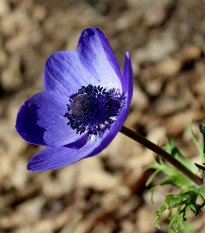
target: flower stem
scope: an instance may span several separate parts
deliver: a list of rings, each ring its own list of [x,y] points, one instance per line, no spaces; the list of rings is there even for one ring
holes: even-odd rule
[[[192,180],[196,186],[197,187],[201,187],[203,184],[203,180],[193,173],[182,164],[176,159],[174,157],[158,146],[145,138],[138,133],[131,130],[124,126],[123,126],[120,132],[146,147],[151,150],[155,153],[159,155],[164,159],[166,160],[188,177],[188,178]]]

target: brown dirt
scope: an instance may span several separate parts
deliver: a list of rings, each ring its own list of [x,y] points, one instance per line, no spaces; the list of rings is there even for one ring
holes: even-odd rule
[[[156,209],[161,205],[166,194],[180,191],[170,187],[157,188],[155,195],[155,204],[150,203],[150,194],[144,184],[149,174],[143,169],[152,162],[153,157],[151,152],[120,134],[112,142],[101,154],[94,157],[55,171],[40,173],[31,173],[26,170],[26,165],[29,159],[41,148],[24,142],[15,131],[15,121],[18,110],[22,103],[31,95],[42,90],[42,76],[44,63],[51,53],[60,50],[75,50],[78,38],[82,30],[88,27],[98,27],[104,31],[115,53],[121,67],[123,67],[124,55],[126,51],[130,52],[133,64],[135,89],[130,113],[126,122],[127,126],[140,132],[154,142],[163,145],[167,137],[175,139],[176,143],[184,154],[191,159],[197,162],[198,154],[186,130],[190,119],[194,120],[193,129],[198,136],[198,123],[205,123],[205,41],[205,0],[155,0],[128,0],[112,1],[104,0],[100,1],[94,0],[63,0],[59,1],[51,0],[42,1],[38,0],[0,0],[0,7],[0,233],[151,233],[168,232],[168,225],[165,217],[162,223],[161,231],[157,230],[153,223]],[[198,217],[189,219],[193,222],[193,229],[200,233],[205,233],[204,212]],[[156,179],[162,179],[160,174]]]

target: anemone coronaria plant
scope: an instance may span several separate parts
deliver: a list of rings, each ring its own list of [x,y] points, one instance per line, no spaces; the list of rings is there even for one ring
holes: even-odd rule
[[[99,29],[95,28],[86,28],[81,34],[76,51],[62,51],[53,53],[45,63],[43,79],[44,91],[31,96],[21,107],[17,116],[16,127],[17,131],[23,139],[30,143],[47,147],[34,156],[29,162],[27,166],[28,170],[37,172],[56,169],[76,162],[85,158],[93,156],[101,152],[111,142],[123,125],[128,113],[130,107],[133,91],[133,75],[129,53],[125,54],[124,68],[122,73],[111,47],[103,32]]]

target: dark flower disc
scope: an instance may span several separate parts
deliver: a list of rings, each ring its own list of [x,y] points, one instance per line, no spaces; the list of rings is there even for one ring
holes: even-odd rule
[[[76,132],[81,134],[85,132],[89,135],[99,135],[103,134],[106,130],[110,128],[112,124],[116,119],[125,103],[125,97],[120,94],[119,90],[112,89],[108,90],[99,86],[95,86],[89,85],[86,87],[81,87],[76,94],[73,95],[70,100],[70,104],[67,105],[68,112],[64,115],[68,120],[67,124],[71,126],[72,129],[76,130]]]

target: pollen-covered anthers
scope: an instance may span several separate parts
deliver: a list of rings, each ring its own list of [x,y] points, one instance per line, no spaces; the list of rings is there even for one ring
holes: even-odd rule
[[[68,112],[64,115],[68,120],[67,124],[71,126],[72,129],[76,130],[76,132],[81,134],[85,132],[89,135],[100,135],[104,133],[108,129],[109,129],[119,114],[127,99],[120,94],[119,90],[111,89],[107,91],[105,87],[95,86],[89,85],[86,87],[81,87],[78,92],[71,97],[70,102],[67,106]]]

